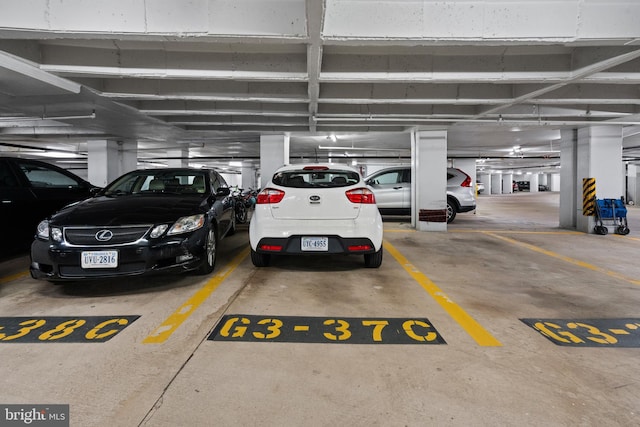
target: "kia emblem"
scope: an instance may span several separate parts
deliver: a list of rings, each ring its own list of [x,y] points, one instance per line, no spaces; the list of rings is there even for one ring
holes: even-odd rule
[[[111,231],[107,229],[105,229],[98,231],[95,235],[96,240],[97,240],[101,242],[106,242],[112,239],[113,235],[112,231]]]

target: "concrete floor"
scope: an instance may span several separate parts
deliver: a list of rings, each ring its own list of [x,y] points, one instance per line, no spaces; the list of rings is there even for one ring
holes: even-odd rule
[[[12,317],[79,319],[88,316],[141,316],[107,341],[99,344],[79,335],[81,343],[47,339],[65,333],[63,328],[28,343],[46,327],[10,341],[0,339],[0,404],[70,404],[71,426],[497,426],[640,426],[640,349],[620,347],[621,342],[640,343],[640,272],[640,208],[629,208],[629,236],[602,236],[558,229],[558,193],[517,193],[512,195],[480,196],[477,213],[460,214],[447,233],[418,233],[400,219],[385,222],[385,257],[381,269],[363,269],[361,257],[278,258],[270,268],[255,269],[247,256],[248,234],[241,232],[223,242],[215,274],[206,278],[190,275],[99,282],[83,286],[55,286],[29,278],[24,272],[29,262],[25,256],[0,264],[0,325]],[[224,315],[249,318],[245,335],[253,341],[209,340],[211,332]],[[260,335],[275,332],[277,319],[285,325],[321,329],[316,343],[282,342]],[[427,335],[422,323],[411,323],[412,344],[390,344],[395,338],[410,335],[397,326],[382,327],[382,321],[427,320],[446,344],[416,340]],[[536,319],[558,338],[550,340],[519,319]],[[352,336],[345,339],[345,323],[330,323],[347,319]],[[573,347],[555,344],[582,336]],[[5,336],[16,333],[16,327],[4,327]],[[603,319],[611,319],[606,330],[599,322]],[[374,322],[363,328],[360,317]],[[610,336],[618,343],[605,343]]]

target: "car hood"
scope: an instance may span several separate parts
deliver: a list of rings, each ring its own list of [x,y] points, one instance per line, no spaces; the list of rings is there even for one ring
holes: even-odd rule
[[[91,198],[65,208],[52,216],[51,221],[58,225],[121,225],[172,222],[183,216],[206,212],[209,207],[206,198],[201,195],[192,195],[186,196],[162,194],[158,195],[140,194],[112,197],[102,196]]]

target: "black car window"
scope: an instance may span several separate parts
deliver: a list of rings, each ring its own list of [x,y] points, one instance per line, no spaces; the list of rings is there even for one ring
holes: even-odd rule
[[[274,175],[273,180],[274,184],[285,187],[302,188],[328,188],[349,186],[360,182],[360,175],[356,172],[345,170],[336,170],[328,169],[326,170],[305,170],[283,171]]]
[[[12,170],[10,170],[10,165],[3,161],[0,161],[0,187],[18,187],[18,181],[14,174]]]
[[[46,188],[76,188],[81,186],[79,182],[71,177],[64,174],[52,168],[47,167],[26,162],[18,162],[20,168],[33,187]]]

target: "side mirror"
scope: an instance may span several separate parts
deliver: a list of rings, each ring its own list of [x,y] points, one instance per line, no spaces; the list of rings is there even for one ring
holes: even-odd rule
[[[222,187],[218,189],[216,193],[216,197],[224,197],[229,196],[231,192],[230,188],[226,187]]]
[[[92,197],[97,197],[95,196],[99,195],[102,190],[102,188],[98,187],[94,187],[90,188],[89,192]]]

